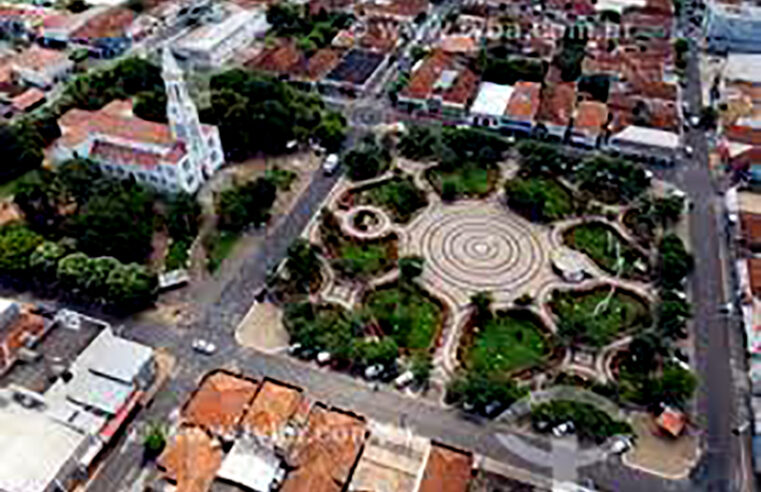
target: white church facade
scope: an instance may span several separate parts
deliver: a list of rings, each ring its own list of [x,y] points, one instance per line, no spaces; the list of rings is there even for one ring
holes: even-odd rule
[[[86,158],[96,163],[104,174],[121,179],[134,178],[137,182],[162,192],[173,193],[181,192],[194,193],[225,161],[217,126],[200,124],[196,107],[189,94],[183,77],[183,73],[170,51],[166,48],[163,53],[163,76],[167,93],[167,109],[168,125],[140,119],[133,115],[131,101],[114,101],[97,111],[74,109],[68,111],[58,121],[62,135],[54,144],[51,157],[54,163],[60,163],[72,158]]]

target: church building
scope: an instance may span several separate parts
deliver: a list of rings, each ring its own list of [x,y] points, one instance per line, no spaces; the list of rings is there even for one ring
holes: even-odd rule
[[[165,48],[163,52],[163,67],[162,71],[168,99],[167,110],[168,124],[146,121],[133,115],[131,101],[113,101],[97,111],[74,109],[68,111],[58,121],[62,135],[53,145],[52,160],[57,164],[73,158],[87,158],[98,164],[104,174],[121,179],[134,178],[137,182],[160,191],[171,193],[183,192],[193,193],[225,162],[217,126],[200,124],[196,107],[189,94],[183,77],[183,73],[169,49]]]

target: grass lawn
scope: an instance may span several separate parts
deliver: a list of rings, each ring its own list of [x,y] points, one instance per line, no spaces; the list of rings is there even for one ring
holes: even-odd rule
[[[218,231],[208,239],[207,248],[207,268],[209,272],[213,273],[218,270],[225,258],[229,256],[235,244],[239,237],[238,233],[227,231]]]
[[[388,249],[387,245],[383,243],[355,243],[346,241],[342,244],[339,251],[340,259],[338,260],[342,268],[359,276],[370,276],[383,270],[389,263],[388,258],[391,253]]]
[[[617,289],[606,308],[602,308],[595,314],[596,307],[610,295],[610,289],[606,287],[582,292],[555,292],[550,303],[551,310],[559,317],[559,334],[568,341],[589,344],[595,346],[604,346],[624,334],[643,329],[651,325],[652,319],[648,304],[633,295]]]
[[[374,187],[368,189],[360,193],[360,202],[371,204],[385,209],[389,211],[393,221],[399,223],[404,223],[408,222],[416,211],[426,206],[428,203],[424,192],[418,189],[411,178],[394,178]]]
[[[519,213],[532,221],[549,222],[562,219],[573,214],[574,210],[573,198],[570,192],[555,180],[539,177],[529,177],[527,178],[516,178],[506,183],[505,189],[509,205]]]
[[[603,269],[612,274],[617,273],[619,269],[617,251],[619,247],[623,263],[621,272],[624,277],[630,277],[637,274],[646,275],[647,271],[647,261],[639,252],[625,241],[614,229],[600,222],[593,222],[573,227],[564,234],[564,240],[569,246],[586,254]],[[645,270],[637,269],[638,264]]]
[[[509,372],[538,364],[548,355],[549,349],[547,341],[543,335],[537,321],[521,313],[504,313],[493,318],[483,327],[478,328],[466,352],[466,364],[474,370],[490,372]]]
[[[440,307],[430,299],[418,287],[398,286],[374,291],[365,299],[365,305],[387,335],[392,336],[399,346],[410,349],[426,349],[431,346],[442,322],[443,313]]]
[[[489,169],[473,164],[465,164],[451,171],[444,171],[437,167],[428,171],[427,176],[429,180],[440,195],[448,188],[454,191],[456,196],[482,196],[487,194],[493,190],[499,178],[499,171],[496,167]]]

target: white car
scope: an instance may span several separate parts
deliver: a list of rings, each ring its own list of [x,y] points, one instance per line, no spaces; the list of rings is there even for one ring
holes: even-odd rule
[[[328,175],[332,175],[337,169],[339,165],[339,158],[337,154],[331,154],[326,157],[323,163],[322,167],[324,174]]]
[[[698,126],[700,122],[700,118],[697,116],[692,116],[690,119],[690,123],[692,127],[696,127]]]
[[[198,338],[193,340],[192,345],[193,350],[206,355],[212,355],[216,350],[216,345],[209,341],[202,339]]]
[[[693,147],[688,145],[684,147],[684,152],[687,157],[691,157],[693,155],[694,151]]]
[[[406,371],[398,376],[394,381],[394,386],[400,389],[405,387],[413,381],[414,377],[413,373],[410,371]]]
[[[326,351],[322,351],[317,354],[317,362],[321,365],[327,364],[331,359],[331,354]]]
[[[382,374],[384,369],[383,365],[379,364],[375,364],[370,366],[365,369],[364,374],[365,378],[370,379],[374,379]]]

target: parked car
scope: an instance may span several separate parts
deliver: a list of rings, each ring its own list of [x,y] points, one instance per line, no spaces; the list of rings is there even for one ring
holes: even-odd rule
[[[406,371],[400,375],[395,379],[393,383],[398,389],[402,389],[408,385],[413,381],[414,377],[413,373],[410,371]]]
[[[719,313],[724,314],[731,314],[733,311],[733,303],[731,302],[726,302],[728,303],[721,304],[719,307]]]
[[[337,154],[331,154],[326,157],[323,163],[322,167],[324,175],[331,175],[335,173],[339,166],[339,158]]]
[[[322,351],[317,354],[317,362],[321,365],[323,365],[329,363],[331,359],[331,355],[328,351]]]
[[[380,364],[375,364],[366,368],[364,372],[365,379],[374,379],[381,375],[384,370],[384,366]]]
[[[199,338],[193,339],[192,346],[193,350],[194,350],[205,355],[211,355],[216,352],[216,345],[209,341]]]

